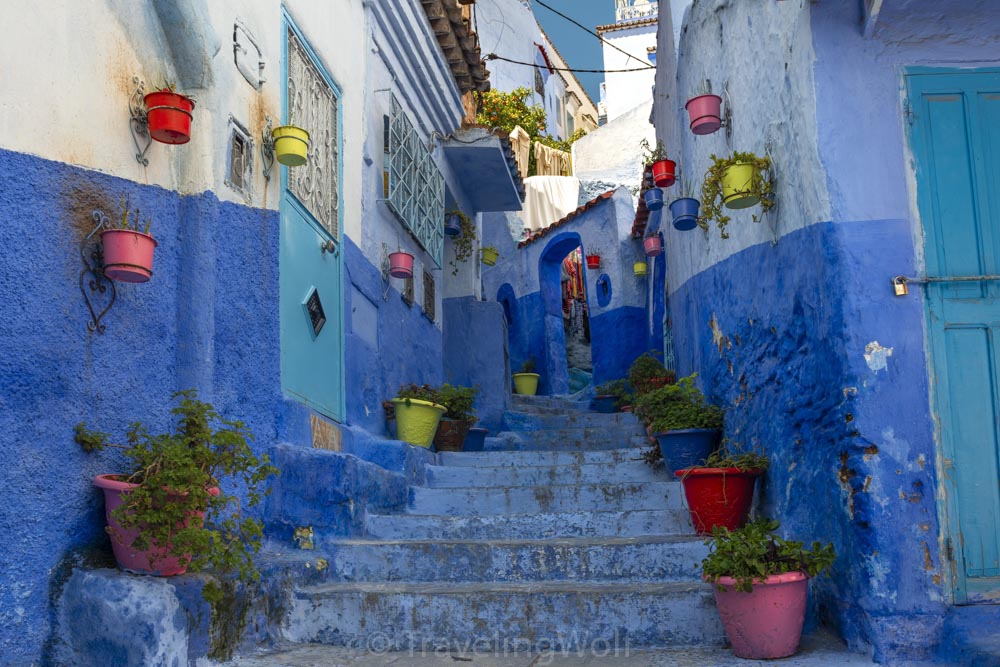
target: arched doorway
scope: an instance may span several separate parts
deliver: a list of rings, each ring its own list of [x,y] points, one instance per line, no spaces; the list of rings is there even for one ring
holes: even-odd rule
[[[589,328],[586,320],[589,307],[586,291],[586,268],[582,261],[578,266],[579,276],[568,276],[569,281],[578,281],[580,294],[577,303],[569,306],[577,312],[570,312],[568,317],[565,309],[566,301],[564,260],[577,249],[581,257],[585,255],[582,239],[577,232],[563,232],[549,240],[539,259],[539,284],[544,315],[542,334],[544,350],[543,358],[537,360],[541,378],[541,393],[554,395],[570,393],[569,356],[590,363]],[[575,339],[570,340],[570,355],[567,354],[567,332]],[[578,339],[582,330],[586,344],[585,349],[582,341]]]

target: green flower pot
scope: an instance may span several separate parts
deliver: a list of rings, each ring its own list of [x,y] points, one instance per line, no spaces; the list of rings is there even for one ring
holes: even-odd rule
[[[447,411],[445,407],[432,402],[416,399],[393,398],[392,402],[394,406],[397,425],[397,439],[426,448],[430,448],[441,418]]]
[[[540,375],[536,373],[514,373],[513,377],[515,392],[522,395],[536,395]]]

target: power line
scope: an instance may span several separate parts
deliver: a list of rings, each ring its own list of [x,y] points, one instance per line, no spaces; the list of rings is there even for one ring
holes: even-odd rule
[[[625,51],[603,38],[597,33],[591,30],[571,17],[551,7],[541,0],[534,0],[538,4],[577,26],[593,36],[603,43],[608,45],[627,56],[641,63],[646,63],[643,60]],[[638,71],[638,69],[656,69],[651,65],[645,65],[645,67],[634,70],[603,70],[606,71]],[[576,71],[589,71],[587,70],[573,70]],[[597,69],[593,72],[599,72]]]
[[[564,71],[578,73],[607,73],[630,72],[646,71],[648,69],[656,69],[648,67],[625,69],[582,69],[542,65],[514,60],[491,53],[485,56],[485,60],[500,60],[510,63],[533,67],[537,69],[543,68],[558,71]]]

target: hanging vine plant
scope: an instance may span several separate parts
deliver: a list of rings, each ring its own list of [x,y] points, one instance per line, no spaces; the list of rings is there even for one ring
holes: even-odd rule
[[[706,172],[702,188],[702,214],[698,219],[698,224],[707,231],[709,222],[715,221],[723,239],[729,238],[727,226],[731,219],[723,210],[747,208],[761,203],[761,214],[752,215],[754,223],[759,222],[763,214],[772,209],[775,203],[771,170],[771,160],[768,156],[760,157],[751,152],[734,152],[731,156],[720,158],[712,154],[712,164]]]
[[[459,234],[453,237],[454,259],[449,262],[452,267],[452,274],[457,276],[459,269],[459,264],[463,263],[473,255],[475,242],[477,239],[476,228],[470,217],[457,209],[446,212],[446,218],[454,215],[458,217],[460,221],[460,230]]]

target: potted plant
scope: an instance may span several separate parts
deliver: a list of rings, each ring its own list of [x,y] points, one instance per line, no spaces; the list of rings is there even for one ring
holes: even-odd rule
[[[662,251],[662,241],[659,233],[652,233],[652,234],[644,238],[643,243],[645,253],[647,257],[655,257],[660,255]]]
[[[634,360],[630,367],[628,375],[628,381],[632,388],[640,395],[654,390],[675,381],[675,373],[666,369],[653,352],[647,352]]]
[[[425,448],[430,448],[442,416],[447,412],[447,408],[441,404],[441,396],[439,391],[429,385],[410,384],[401,386],[396,397],[391,400],[396,423],[397,439]]]
[[[657,211],[662,209],[664,200],[663,191],[657,187],[653,187],[646,189],[643,193],[643,197],[647,208],[651,211]]]
[[[534,372],[536,364],[533,355],[523,362],[519,372],[513,374],[514,389],[517,394],[526,395],[535,395],[537,391],[538,380],[540,376]]]
[[[449,212],[445,230],[453,239],[454,259],[450,261],[453,275],[457,276],[459,271],[459,264],[465,262],[473,253],[473,247],[477,239],[476,227],[471,218],[456,208]],[[457,226],[457,233],[449,233],[448,228],[454,222]]]
[[[445,235],[452,237],[458,236],[461,232],[461,217],[463,214],[458,210],[451,210],[446,213],[444,228]]]
[[[694,196],[694,189],[692,183],[682,177],[679,181],[679,196],[670,203],[669,208],[672,218],[673,227],[680,231],[687,231],[696,228],[699,213],[700,203]]]
[[[275,157],[279,163],[289,167],[295,167],[305,165],[308,160],[308,152],[310,135],[308,131],[299,127],[291,125],[286,125],[273,128],[271,133],[274,143]]]
[[[673,185],[675,178],[676,163],[669,159],[665,148],[662,142],[657,141],[655,147],[651,147],[647,139],[643,139],[640,143],[640,148],[643,152],[644,164],[648,164],[652,165],[653,180],[656,186],[661,188]]]
[[[122,217],[118,227],[104,230],[100,233],[102,248],[103,273],[109,278],[117,281],[135,283],[147,282],[151,277],[154,251],[158,244],[150,234],[151,218],[147,219],[140,232],[140,212],[138,208],[134,210],[134,224],[129,224],[129,199],[123,194],[122,199]]]
[[[631,406],[632,395],[628,388],[627,381],[623,378],[603,383],[595,388],[596,396],[591,402],[591,409],[601,413],[611,413],[622,410],[626,406]]]
[[[88,430],[83,422],[75,426],[75,441],[87,452],[101,451],[109,447],[123,450],[124,456],[133,463],[130,473],[96,475],[93,483],[104,492],[108,532],[119,567],[130,572],[168,576],[212,567],[223,574],[232,573],[242,581],[260,579],[252,559],[261,542],[262,524],[258,520],[241,516],[241,499],[224,491],[223,482],[232,477],[246,490],[247,506],[254,507],[261,499],[260,485],[277,470],[269,464],[267,455],[255,456],[248,443],[252,435],[242,422],[221,418],[210,404],[198,400],[195,389],[174,393],[179,404],[171,410],[177,421],[172,431],[153,436],[142,423],[132,423],[127,432],[127,445],[110,443],[108,434]]]
[[[144,96],[149,134],[152,139],[162,143],[175,145],[184,144],[190,141],[192,114],[195,104],[195,99],[176,92],[174,82],[167,81],[157,90],[149,93]]]
[[[673,472],[682,482],[693,524],[698,534],[711,534],[716,526],[723,526],[733,531],[743,526],[750,511],[756,479],[768,469],[769,461],[768,457],[753,451],[739,451],[726,446],[709,456],[703,463]]]
[[[434,437],[434,443],[436,451],[462,451],[464,443],[470,429],[477,420],[475,416],[473,407],[477,391],[474,387],[455,386],[445,383],[438,390],[438,396],[441,404],[446,408],[446,412],[441,419]]]
[[[662,458],[668,469],[672,471],[693,466],[709,457],[716,448],[720,439],[723,422],[723,412],[719,407],[709,404],[694,384],[695,374],[678,380],[675,384],[669,384],[639,396],[636,400],[634,410],[657,440],[657,446],[648,458],[652,461]],[[660,454],[654,453],[657,447]]]
[[[469,429],[463,447],[464,451],[472,452],[475,451],[484,451],[485,443],[485,439],[489,432],[486,428],[473,427]]]
[[[481,249],[481,253],[482,263],[488,266],[492,266],[495,265],[499,257],[499,252],[494,246],[483,246]]]
[[[633,270],[634,276],[639,277],[643,277],[647,275],[647,263],[644,261],[640,262],[634,262],[633,266]]]
[[[392,277],[404,279],[412,277],[413,273],[413,265],[414,259],[413,255],[400,250],[389,254],[389,272]]]
[[[832,566],[835,556],[833,545],[813,542],[811,551],[804,549],[802,542],[786,540],[776,534],[779,524],[775,520],[760,518],[735,531],[719,526],[713,533],[709,554],[702,562],[704,580],[713,582],[716,604],[729,641],[737,657],[749,659],[775,659],[793,655],[798,647],[805,615],[809,579]]]
[[[601,251],[598,249],[592,249],[591,252],[586,255],[586,263],[588,269],[598,270],[601,266]]]
[[[734,152],[731,156],[721,158],[711,155],[712,164],[706,173],[702,188],[702,204],[704,209],[699,222],[706,230],[708,221],[715,221],[721,233],[722,238],[728,238],[727,225],[731,218],[723,212],[723,208],[736,209],[748,208],[760,202],[762,214],[774,207],[773,184],[770,174],[771,162],[769,156],[757,157],[753,152]],[[760,222],[760,216],[754,214],[753,222]]]
[[[689,126],[692,132],[697,135],[704,135],[716,132],[722,125],[722,115],[721,110],[722,98],[703,89],[698,95],[688,100],[685,106],[690,120]]]

